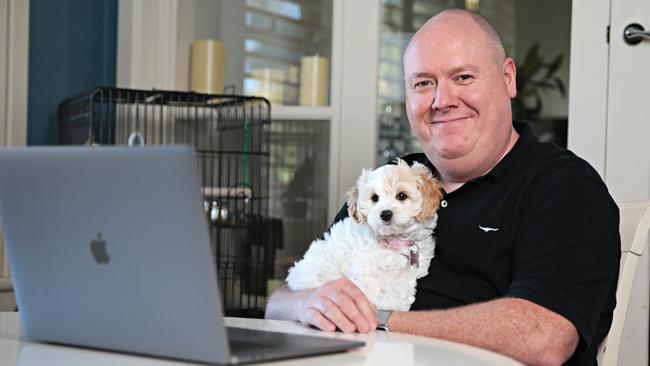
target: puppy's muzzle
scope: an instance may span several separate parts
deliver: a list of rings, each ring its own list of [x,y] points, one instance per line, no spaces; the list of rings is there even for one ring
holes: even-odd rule
[[[390,221],[393,216],[393,214],[391,210],[382,210],[380,214],[380,218],[385,222],[386,222]]]

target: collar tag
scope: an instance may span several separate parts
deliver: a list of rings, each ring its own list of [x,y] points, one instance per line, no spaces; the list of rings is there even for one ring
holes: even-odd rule
[[[417,267],[415,268],[419,268],[419,256],[418,247],[415,245],[414,245],[410,247],[410,252],[409,250],[410,255],[409,257],[411,265]]]

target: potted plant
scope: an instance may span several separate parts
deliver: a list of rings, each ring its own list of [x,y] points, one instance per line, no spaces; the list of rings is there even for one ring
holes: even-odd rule
[[[513,112],[513,117],[518,120],[524,120],[530,122],[538,134],[543,135],[547,133],[548,137],[540,136],[544,140],[552,141],[561,145],[565,144],[566,137],[566,121],[560,126],[542,126],[546,122],[539,119],[543,108],[542,93],[547,92],[557,92],[564,98],[566,94],[564,82],[557,74],[563,62],[564,54],[559,54],[549,61],[542,56],[539,51],[539,43],[535,43],[528,49],[522,62],[518,65],[516,78],[518,93],[512,102]]]

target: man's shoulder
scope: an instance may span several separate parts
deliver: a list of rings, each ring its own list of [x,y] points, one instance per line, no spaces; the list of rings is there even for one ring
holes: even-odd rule
[[[537,171],[537,175],[545,176],[552,179],[573,178],[586,178],[603,184],[602,179],[597,171],[593,168],[591,164],[571,151],[563,148],[548,144],[542,144],[545,145],[538,153],[540,155],[538,159],[532,158],[538,162],[533,169]]]
[[[594,168],[585,160],[580,157],[570,150],[559,146],[553,143],[540,141],[533,131],[532,127],[527,123],[519,121],[514,121],[513,124],[520,135],[520,140],[518,148],[513,152],[517,174],[531,174],[540,178],[539,174],[549,178],[559,178],[567,176],[578,177],[576,176],[588,177],[600,180],[600,176]]]

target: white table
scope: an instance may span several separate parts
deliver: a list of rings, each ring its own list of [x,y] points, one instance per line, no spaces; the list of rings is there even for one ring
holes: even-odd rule
[[[452,365],[521,365],[520,363],[501,355],[477,348],[451,342],[397,333],[378,331],[367,334],[358,334],[324,333],[292,322],[268,320],[236,318],[226,318],[227,325],[248,328],[358,340],[366,341],[366,346],[346,353],[281,361],[273,365]],[[0,366],[15,366],[66,365],[70,366],[93,365],[97,366],[112,365],[137,366],[189,365],[180,362],[122,354],[29,342],[21,339],[18,314],[11,312],[0,312]]]

